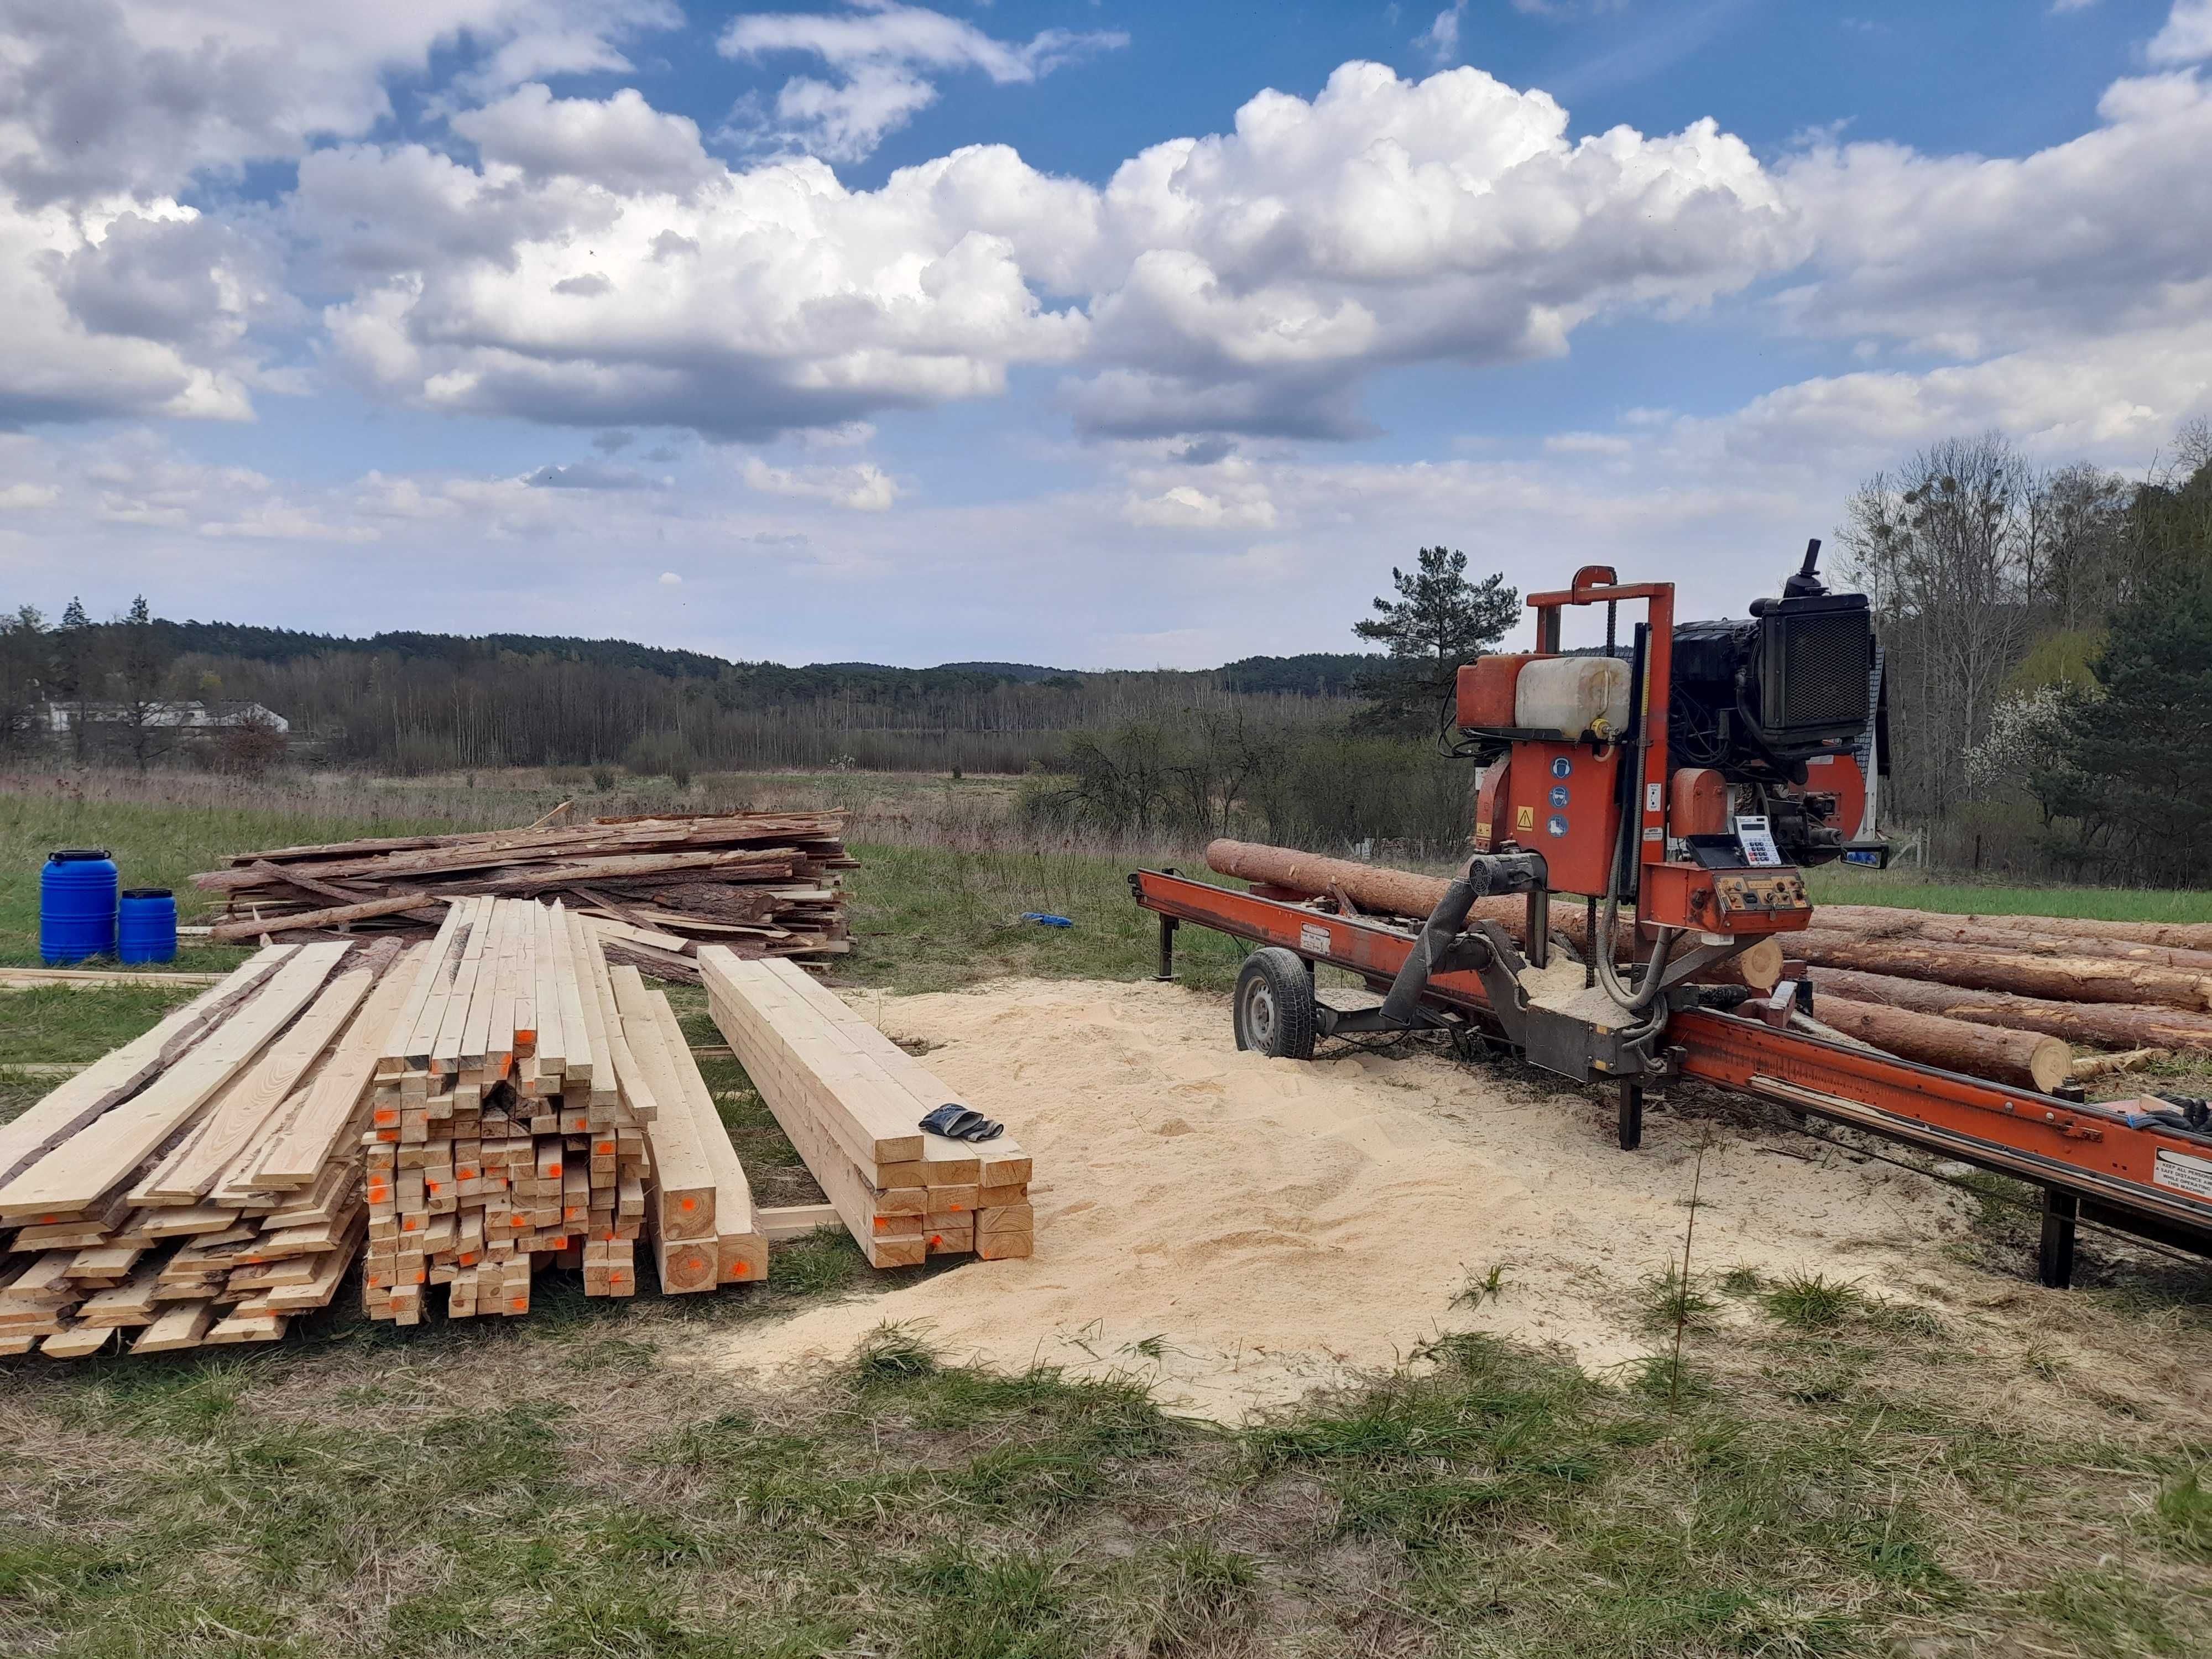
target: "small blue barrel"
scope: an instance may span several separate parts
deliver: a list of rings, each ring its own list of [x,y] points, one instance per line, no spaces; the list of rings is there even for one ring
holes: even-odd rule
[[[172,890],[147,888],[125,890],[120,896],[117,932],[118,957],[123,963],[165,963],[175,960],[177,945],[177,908]]]
[[[119,878],[118,868],[106,849],[71,848],[52,852],[41,872],[40,945],[43,960],[51,966],[114,952]]]

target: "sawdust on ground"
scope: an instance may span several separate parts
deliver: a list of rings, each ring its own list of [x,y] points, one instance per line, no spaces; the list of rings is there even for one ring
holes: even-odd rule
[[[1033,1362],[1141,1376],[1170,1407],[1231,1421],[1355,1372],[1394,1365],[1439,1333],[1474,1328],[1568,1351],[1591,1370],[1631,1363],[1657,1346],[1641,1325],[1642,1282],[1680,1259],[1694,1165],[1704,1144],[1693,1266],[1702,1273],[1742,1263],[1770,1277],[1814,1271],[1912,1300],[1911,1280],[1946,1275],[1925,1248],[1959,1225],[1953,1195],[1922,1178],[1777,1133],[1761,1134],[1653,1109],[1639,1154],[1620,1152],[1607,1106],[1524,1069],[1344,1052],[1311,1062],[1270,1060],[1235,1050],[1225,1000],[1156,983],[1018,981],[969,992],[896,998],[848,994],[893,1036],[933,1042],[926,1063],[975,1108],[1006,1121],[1035,1158],[1036,1256],[1027,1261],[975,1261],[722,1338],[686,1360],[764,1375],[843,1356],[880,1322],[915,1325],[949,1358],[1018,1369]],[[1501,1292],[1469,1304],[1463,1292],[1499,1267]]]

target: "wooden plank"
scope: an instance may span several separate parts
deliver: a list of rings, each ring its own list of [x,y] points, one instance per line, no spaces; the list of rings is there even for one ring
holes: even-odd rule
[[[549,915],[549,931],[554,955],[553,988],[557,998],[565,1054],[564,1074],[579,1084],[592,1085],[601,1060],[597,1046],[603,1037],[596,999],[586,1000],[581,982],[574,919],[556,899]]]
[[[626,1044],[654,1096],[657,1111],[643,1128],[653,1155],[648,1218],[657,1237],[671,1240],[713,1240],[717,1235],[717,1181],[696,1121],[684,1103],[672,1058],[636,969],[620,967],[611,971],[610,981]],[[707,1284],[674,1288],[713,1288],[712,1249]]]
[[[681,956],[690,948],[691,941],[678,936],[639,927],[617,918],[590,912],[579,912],[590,916],[594,928],[604,940],[611,939]]]
[[[82,1209],[125,1178],[184,1124],[316,995],[329,971],[350,947],[335,943],[304,945],[246,1005],[232,1013],[204,1040],[130,1100],[100,1119],[97,1133],[77,1133],[0,1188],[0,1218],[16,1218]]]
[[[749,1050],[759,1055],[758,1069],[747,1066],[762,1096],[839,1217],[876,1267],[915,1265],[924,1259],[927,1250],[918,1213],[911,1218],[878,1213],[878,1194],[823,1125],[817,1100],[800,1084],[800,1076],[754,1036],[720,998],[714,1000],[716,1021],[743,1056]]]
[[[502,926],[499,933],[500,956],[483,1049],[486,1071],[495,1079],[504,1076],[512,1066],[516,1042],[518,985],[526,971],[532,918],[522,902],[511,902],[502,908]]]
[[[369,1089],[392,1026],[416,993],[422,964],[434,955],[433,945],[411,946],[383,975],[311,1083],[300,1109],[258,1159],[255,1172],[256,1182],[282,1188],[310,1182],[346,1137]]]
[[[216,1310],[210,1300],[189,1300],[173,1303],[149,1324],[143,1334],[133,1343],[131,1352],[135,1355],[184,1350],[199,1346],[215,1321]]]
[[[550,908],[532,900],[532,925],[535,1037],[534,1052],[541,1078],[561,1079],[568,1070],[568,1053],[564,1019],[564,1002],[556,981],[556,965]]]
[[[891,1087],[876,1067],[858,1063],[849,1043],[841,1043],[817,1012],[801,1003],[765,963],[742,962],[724,947],[710,946],[701,952],[701,968],[713,995],[734,1000],[733,1012],[752,1012],[750,1041],[769,1040],[823,1079],[842,1110],[830,1113],[824,1123],[856,1164],[865,1166],[921,1158],[924,1139],[910,1100]],[[747,1045],[725,1026],[724,1034],[744,1059]]]
[[[766,1276],[768,1241],[755,1228],[750,1186],[741,1162],[712,1097],[685,1047],[680,1024],[665,993],[642,990],[673,1076],[673,1097],[662,1096],[663,1111],[681,1110],[690,1117],[714,1178],[716,1231],[720,1253],[718,1283],[757,1281]]]
[[[806,1237],[823,1227],[844,1224],[835,1204],[756,1207],[752,1213],[756,1231],[773,1245]]]
[[[107,1345],[112,1335],[112,1328],[88,1328],[80,1324],[70,1330],[46,1337],[38,1350],[45,1357],[54,1358],[82,1358],[96,1352]]]
[[[518,918],[511,902],[494,902],[485,949],[471,993],[468,1015],[463,1030],[459,1068],[465,1071],[484,1071],[489,1060],[491,1028],[501,992],[502,976],[509,969],[510,930]]]
[[[99,988],[122,986],[174,986],[206,987],[222,984],[228,975],[216,972],[77,969],[51,968],[0,968],[0,988],[35,988],[45,986],[61,985],[76,988]]]
[[[432,957],[425,965],[417,995],[404,1010],[382,1058],[410,1069],[426,1070],[451,993],[452,978],[467,930],[472,928],[484,901],[471,899],[453,905],[433,945]]]
[[[173,1041],[195,1034],[210,1011],[273,972],[298,949],[289,945],[264,949],[224,978],[212,992],[172,1012],[146,1033],[90,1064],[9,1123],[0,1127],[0,1182],[5,1182],[136,1091],[160,1071],[165,1049]]]
[[[139,1201],[190,1201],[208,1194],[267,1118],[289,1099],[307,1072],[351,1019],[377,980],[374,970],[344,971],[326,983],[306,1011],[225,1087],[204,1112],[202,1131],[181,1156],[173,1158],[132,1196]]]
[[[435,1073],[452,1073],[462,1069],[463,1045],[477,981],[490,947],[496,901],[488,898],[482,900],[456,971],[430,1054],[429,1069]]]
[[[968,1104],[929,1070],[830,990],[791,963],[770,959],[761,964],[797,998],[817,1010],[913,1099],[921,1115],[947,1103]],[[925,1140],[924,1161],[951,1165],[935,1184],[961,1184],[971,1181],[996,1185],[1032,1178],[1032,1159],[1008,1132],[988,1142],[958,1142],[930,1134]],[[977,1164],[975,1174],[960,1173],[960,1168],[971,1159]]]
[[[571,925],[576,942],[575,956],[583,981],[579,993],[595,1000],[599,1020],[594,1036],[595,1044],[603,1045],[603,1058],[612,1065],[615,1084],[632,1119],[641,1125],[656,1116],[659,1109],[658,1091],[639,1063],[626,1035],[615,998],[611,969],[593,931],[594,924],[579,912],[570,912]]]
[[[353,923],[442,902],[426,893],[413,892],[269,918],[220,921],[211,927],[211,939],[217,943],[239,942],[265,935],[304,928],[344,927]]]
[[[141,1266],[126,1284],[101,1291],[87,1299],[77,1310],[80,1325],[112,1327],[150,1324],[161,1309],[154,1295],[163,1264],[155,1261]]]

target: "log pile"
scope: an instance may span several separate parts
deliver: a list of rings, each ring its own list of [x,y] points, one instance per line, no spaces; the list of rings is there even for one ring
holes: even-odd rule
[[[556,898],[602,923],[607,950],[617,959],[663,976],[696,981],[696,953],[701,944],[723,944],[742,957],[820,957],[849,951],[839,872],[856,866],[842,844],[842,813],[742,813],[595,819],[581,824],[289,847],[237,854],[225,868],[195,875],[194,885],[224,896],[210,933],[216,943],[330,939],[386,932],[425,938],[442,926],[453,902],[474,896]]]
[[[386,939],[357,948],[343,942],[271,945],[143,1036],[79,1073],[0,1131],[0,1229],[15,1229],[0,1275],[0,1352],[40,1352],[58,1358],[89,1355],[127,1331],[132,1353],[153,1353],[205,1344],[275,1340],[293,1315],[329,1304],[356,1255],[368,1221],[362,1190],[363,1110],[384,1034],[428,948]]]
[[[878,1267],[921,1265],[929,1255],[972,1253],[985,1259],[1029,1257],[1032,1254],[1031,1160],[1009,1133],[975,1144],[921,1131],[920,1119],[957,1097],[925,1067],[828,990],[787,962],[744,960],[712,947],[699,957],[715,1023],[848,1231]]]
[[[1816,1018],[1830,1030],[1917,1062],[2045,1091],[2109,1071],[2074,1060],[2069,1044],[2114,1051],[2212,1052],[2212,924],[2117,922],[2052,917],[1961,916],[1882,906],[1820,906],[1812,929],[1785,934],[1741,958],[1740,981],[1764,990],[1778,983],[1786,960],[1814,985]],[[1212,869],[1250,881],[1263,895],[1410,920],[1424,918],[1444,893],[1445,879],[1319,857],[1290,849],[1217,840],[1206,851]],[[1474,915],[1499,921],[1518,939],[1526,909],[1518,898],[1479,901]],[[1553,928],[1578,955],[1589,945],[1579,908],[1554,904]]]

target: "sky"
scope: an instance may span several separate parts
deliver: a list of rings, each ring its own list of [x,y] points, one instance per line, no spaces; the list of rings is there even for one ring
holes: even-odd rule
[[[781,0],[760,6],[618,0],[0,0],[0,605],[118,613],[142,592],[157,613],[358,635],[386,629],[608,635],[745,659],[1194,668],[1251,654],[1358,648],[1350,626],[1421,545],[1443,542],[1530,592],[1594,562],[1680,586],[1683,616],[1740,614],[1837,524],[1857,482],[1940,438],[2002,430],[2038,462],[2151,471],[2184,422],[2212,415],[2212,0],[1461,0],[1455,5],[1106,0]]]

